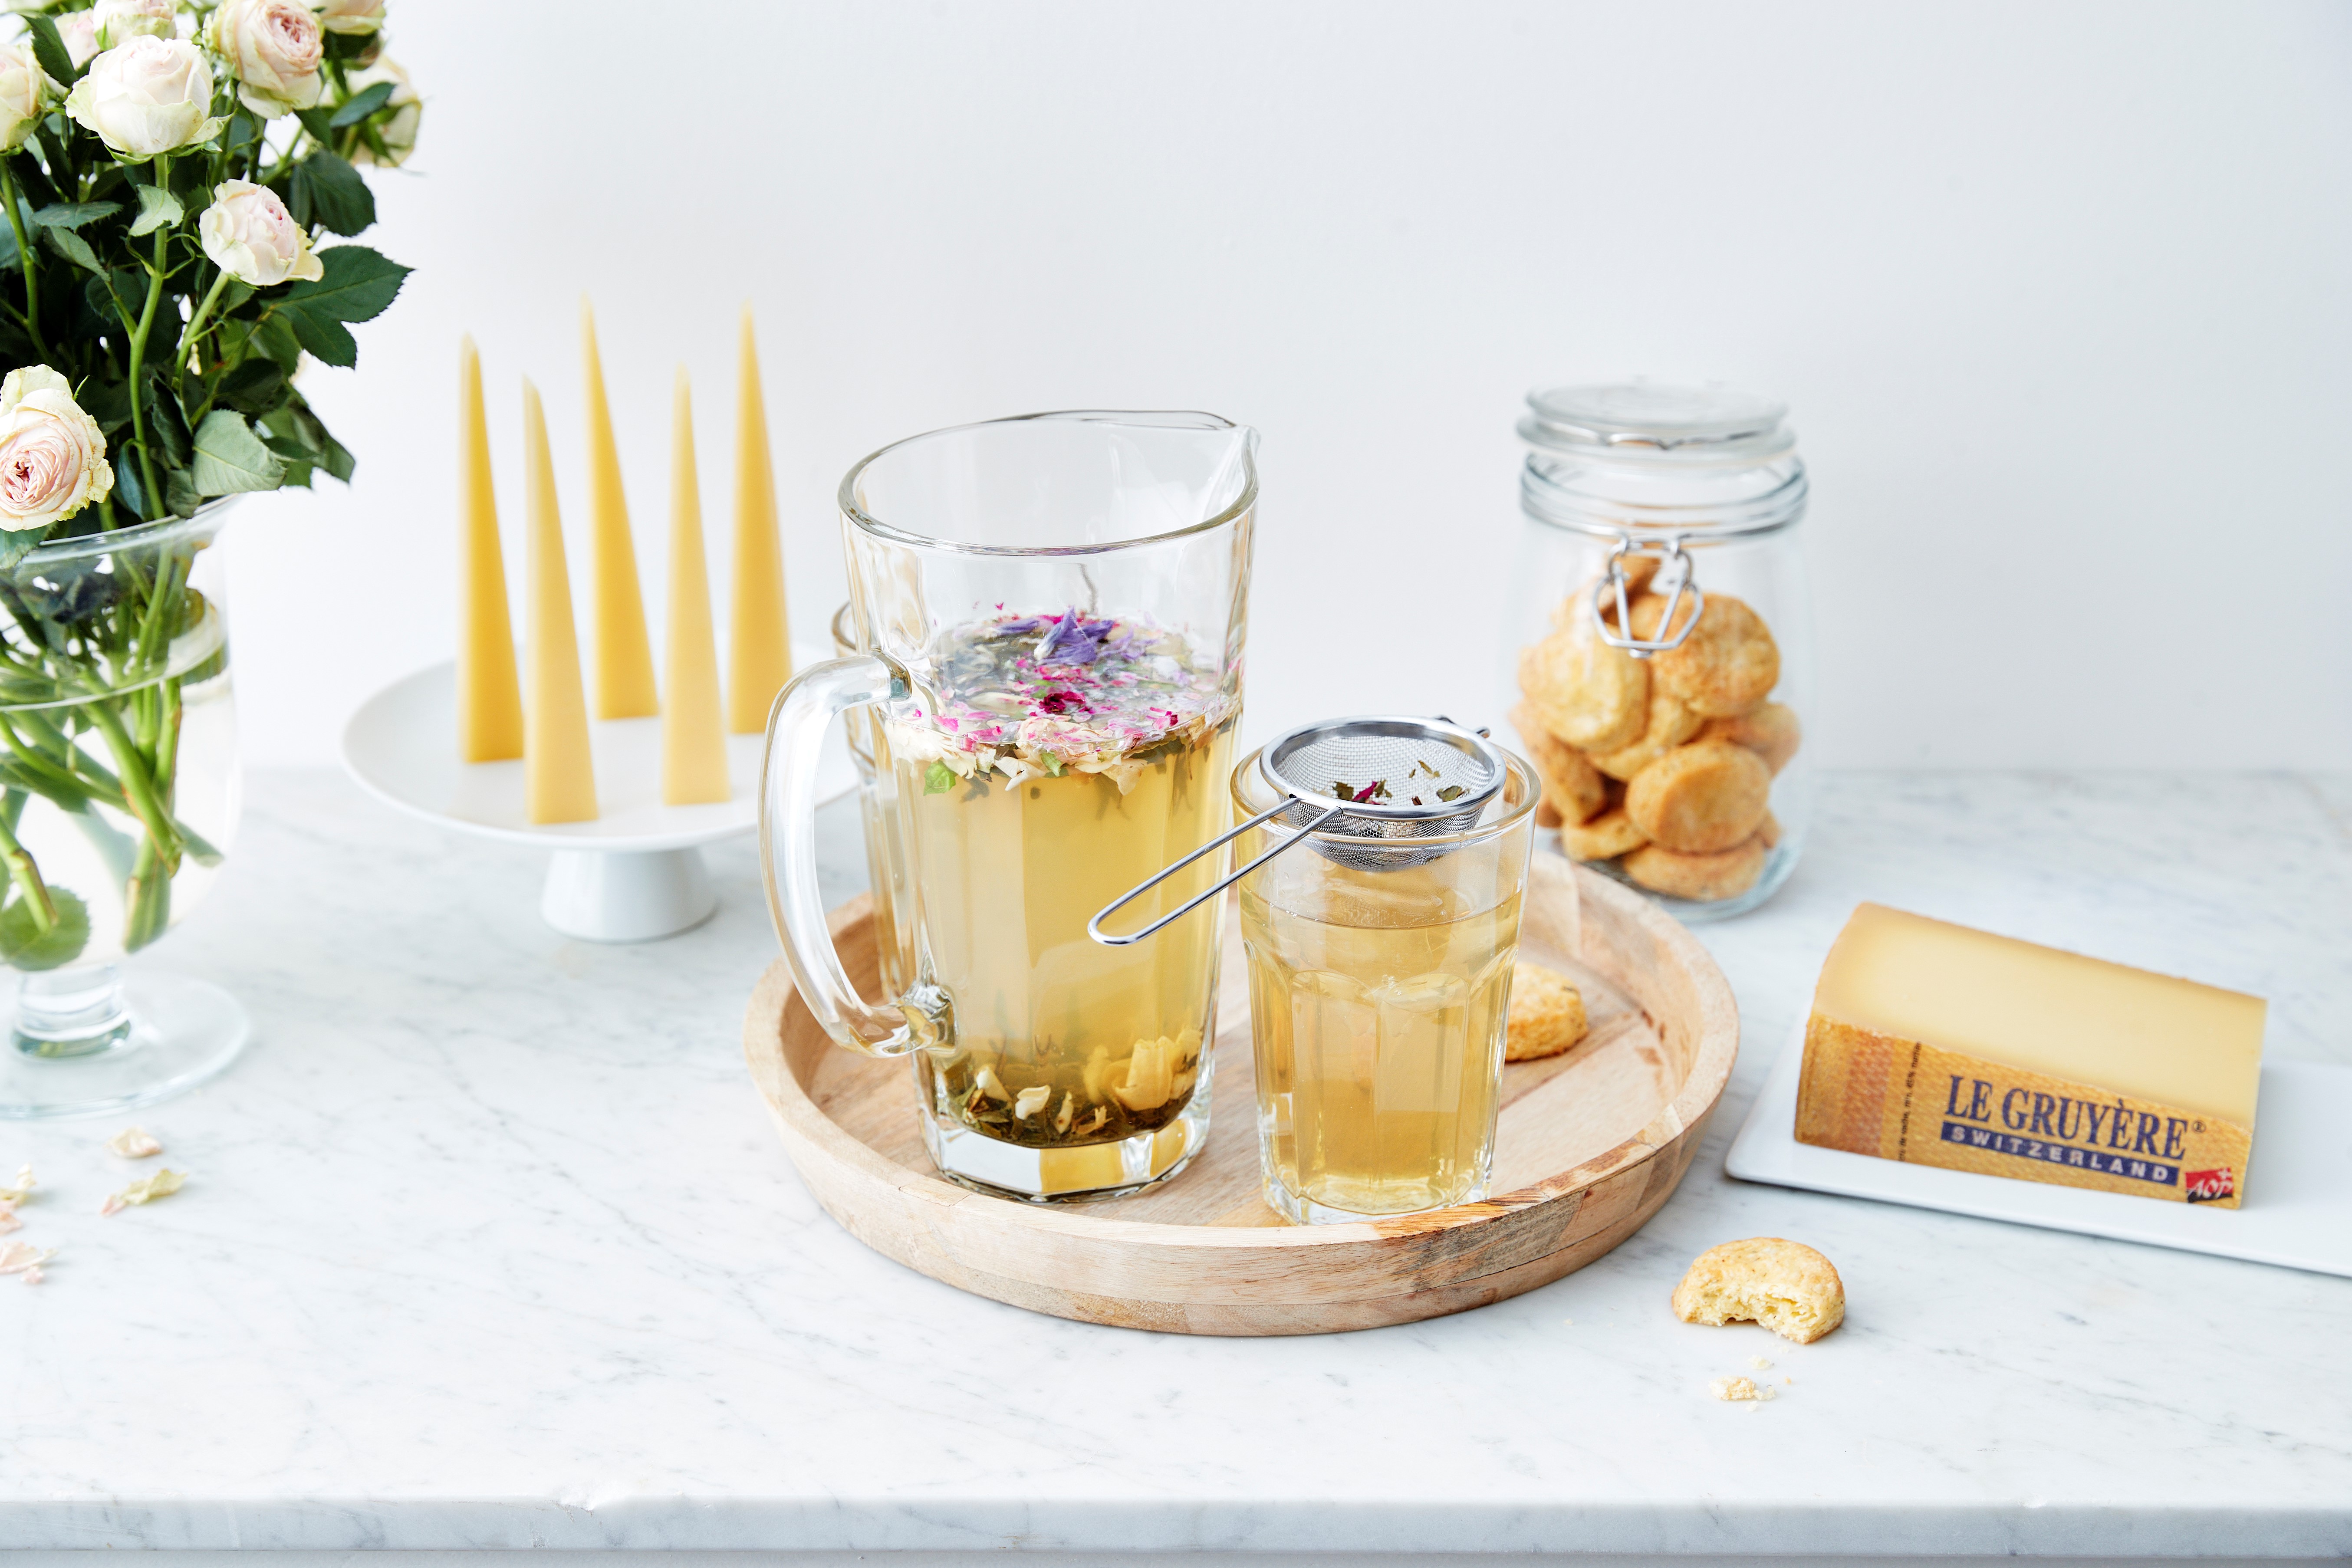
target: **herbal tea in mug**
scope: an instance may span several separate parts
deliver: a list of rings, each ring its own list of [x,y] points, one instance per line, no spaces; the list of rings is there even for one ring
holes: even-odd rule
[[[1129,1191],[1173,1173],[1205,1139],[1220,925],[1208,910],[1148,949],[1109,950],[1088,940],[1086,922],[1108,900],[1218,836],[1225,824],[1255,488],[1249,431],[1206,415],[1076,415],[1001,421],[913,438],[867,458],[844,481],[843,500],[858,654],[804,672],[787,689],[772,722],[761,822],[777,916],[803,999],[838,1042],[863,1052],[914,1055],[927,1143],[943,1173],[968,1184],[1037,1200]],[[856,996],[832,952],[808,849],[815,740],[833,713],[870,705],[876,766],[891,769],[891,877],[903,984],[884,1008]],[[1171,910],[1210,883],[1208,869],[1167,883],[1154,907]]]

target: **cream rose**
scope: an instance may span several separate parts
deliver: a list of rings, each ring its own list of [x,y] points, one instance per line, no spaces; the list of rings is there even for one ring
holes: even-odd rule
[[[101,138],[120,158],[135,163],[210,139],[224,121],[209,115],[215,82],[201,50],[187,40],[142,36],[97,56],[65,100],[67,114]]]
[[[97,0],[89,10],[96,44],[101,49],[112,48],[137,36],[173,37],[177,36],[176,10],[173,0]]]
[[[383,25],[384,15],[384,0],[318,0],[314,6],[321,26],[329,33],[363,35],[376,32]]]
[[[355,163],[398,167],[415,150],[421,116],[421,100],[404,69],[388,58],[365,71],[353,73],[349,79],[350,91],[354,97],[381,80],[395,84],[385,103],[390,114],[376,121],[374,128],[385,149],[385,157],[379,161],[363,140],[355,143],[350,160]]]
[[[74,400],[67,378],[44,364],[12,371],[0,384],[0,531],[43,530],[110,494],[114,475],[105,457],[105,440],[97,424]]]
[[[20,45],[0,45],[0,153],[19,149],[58,92],[57,85],[42,71],[30,48]]]
[[[205,255],[228,276],[257,288],[269,287],[292,279],[316,280],[323,276],[323,264],[312,250],[309,235],[294,221],[276,192],[243,180],[229,180],[215,188],[215,200],[200,217],[199,231]]]
[[[56,18],[56,24],[70,61],[77,68],[88,63],[100,50],[96,34],[96,19],[91,10],[85,9],[61,15]]]
[[[317,104],[321,89],[320,68],[324,54],[320,19],[301,0],[225,0],[210,19],[206,36],[215,52],[225,58],[240,85],[240,99],[266,119]]]

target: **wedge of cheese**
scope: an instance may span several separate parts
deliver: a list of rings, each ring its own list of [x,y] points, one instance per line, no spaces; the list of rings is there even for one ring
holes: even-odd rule
[[[2266,1004],[2261,999],[1864,903],[1853,915],[1824,963],[1807,1030],[1794,1136],[1801,1142],[1917,1163],[2226,1207],[2238,1207],[2252,1143]]]

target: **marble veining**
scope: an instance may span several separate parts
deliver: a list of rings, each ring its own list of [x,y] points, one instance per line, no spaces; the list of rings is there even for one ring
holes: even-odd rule
[[[558,938],[535,918],[541,857],[437,834],[371,804],[337,775],[280,773],[253,778],[244,839],[213,903],[142,962],[210,974],[236,989],[257,1018],[258,1043],[215,1085],[139,1116],[193,1179],[176,1198],[105,1220],[97,1208],[125,1173],[100,1144],[123,1120],[0,1130],[0,1170],[29,1159],[45,1184],[20,1236],[63,1250],[38,1288],[0,1279],[0,1547],[1075,1549],[2305,1554],[2352,1552],[2352,1281],[1727,1180],[1721,1156],[1845,912],[1865,897],[2270,995],[2272,1052],[2352,1062],[2352,780],[2284,774],[1832,774],[1803,867],[1763,911],[1701,931],[1739,994],[1749,1051],[1685,1185],[1646,1230],[1604,1260],[1544,1290],[1455,1318],[1355,1335],[1247,1342],[1161,1336],[1048,1320],[959,1292],[884,1261],[835,1226],[800,1186],[748,1082],[738,1044],[743,997],[775,950],[748,842],[710,851],[722,909],[702,930],[646,947],[602,948]],[[1814,1346],[1675,1322],[1665,1297],[1687,1259],[1715,1241],[1763,1232],[1807,1239],[1838,1262],[1852,1293],[1848,1326]],[[1761,1409],[1715,1403],[1705,1387],[1765,1355],[1783,1397]],[[836,807],[826,823],[827,877],[845,895],[863,877],[851,819]]]

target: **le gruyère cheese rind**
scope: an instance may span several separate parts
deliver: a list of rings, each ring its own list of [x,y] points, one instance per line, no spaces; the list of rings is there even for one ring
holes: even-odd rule
[[[1896,1160],[2168,1199],[2237,1207],[2252,1142],[2265,1004],[2260,999],[1866,904],[1857,909],[1825,963],[1807,1032],[1795,1131],[1799,1142]]]

